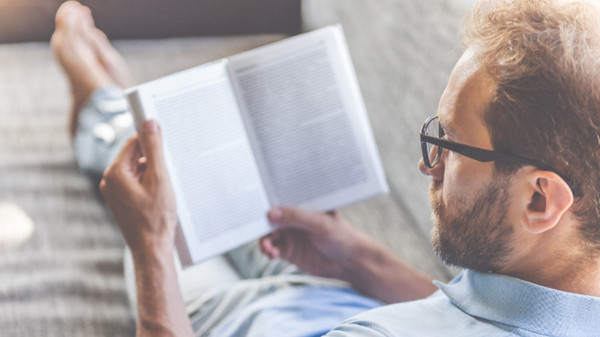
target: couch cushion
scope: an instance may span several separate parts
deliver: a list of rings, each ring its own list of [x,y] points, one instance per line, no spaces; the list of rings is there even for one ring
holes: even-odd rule
[[[97,24],[111,39],[134,38],[157,38],[214,35],[231,35],[265,33],[297,34],[301,28],[301,11],[300,0],[264,0],[258,1],[236,0],[100,0],[83,0],[79,2],[91,7]],[[48,41],[54,28],[54,15],[63,0],[20,0],[16,1],[0,1],[0,43],[34,41]]]

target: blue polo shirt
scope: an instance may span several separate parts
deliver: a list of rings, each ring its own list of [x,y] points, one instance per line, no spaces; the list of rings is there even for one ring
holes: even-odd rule
[[[463,272],[449,284],[434,282],[440,289],[428,298],[421,300],[390,305],[374,309],[358,315],[346,321],[327,334],[328,337],[357,336],[366,337],[399,336],[562,336],[567,337],[600,336],[600,298],[575,294],[548,288],[503,275],[480,273],[468,270]]]

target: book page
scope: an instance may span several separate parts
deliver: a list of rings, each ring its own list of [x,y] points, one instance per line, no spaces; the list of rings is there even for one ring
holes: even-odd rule
[[[138,102],[142,103],[146,119],[155,118],[161,124],[168,167],[176,193],[181,227],[193,262],[224,252],[267,233],[270,229],[266,216],[268,202],[241,117],[223,62],[194,68],[138,87]]]
[[[275,205],[293,206],[314,210],[330,210],[387,192],[388,188],[377,152],[364,106],[340,27],[330,27],[247,52],[230,58],[230,71],[234,80],[243,111],[247,127],[271,203]]]

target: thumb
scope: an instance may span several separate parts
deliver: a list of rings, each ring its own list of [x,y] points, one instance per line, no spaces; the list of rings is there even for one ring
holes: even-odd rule
[[[280,228],[293,228],[307,231],[313,233],[325,232],[330,226],[335,218],[333,216],[323,213],[305,211],[298,209],[279,207],[273,207],[268,213],[268,217],[271,222],[278,224]]]
[[[146,167],[149,169],[161,172],[165,171],[164,157],[162,136],[159,124],[156,120],[147,120],[142,125],[140,137],[140,145],[143,153],[146,158]]]

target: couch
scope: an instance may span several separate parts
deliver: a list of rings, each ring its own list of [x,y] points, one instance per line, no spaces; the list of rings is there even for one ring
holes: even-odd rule
[[[132,336],[136,328],[125,294],[122,270],[123,241],[117,228],[103,206],[94,180],[77,170],[66,126],[69,103],[68,84],[49,51],[47,39],[52,29],[46,18],[60,1],[48,1],[39,30],[26,31],[17,10],[9,13],[6,6],[30,3],[34,0],[0,1],[0,55],[0,203],[17,205],[34,221],[35,228],[31,237],[21,244],[0,243],[0,333],[5,336]],[[291,21],[259,27],[249,11],[246,16],[251,24],[244,26],[239,16],[213,23],[212,30],[171,20],[175,30],[163,36],[163,30],[127,30],[120,26],[124,17],[103,12],[96,21],[107,29],[111,38],[128,38],[113,42],[130,65],[136,80],[140,82],[271,42],[300,30],[310,30],[338,22],[343,25],[373,129],[391,189],[389,195],[343,209],[342,213],[360,228],[415,266],[442,280],[448,280],[456,272],[441,265],[434,256],[429,241],[430,213],[427,195],[428,178],[419,174],[416,164],[420,156],[418,134],[421,124],[427,116],[435,114],[437,103],[453,65],[460,54],[457,31],[462,19],[472,0],[387,0],[371,1],[349,0],[304,0],[301,8],[298,1],[288,1],[289,8],[275,8],[269,15],[288,15]],[[0,228],[11,228],[14,224],[0,213]],[[122,3],[140,4],[142,0],[121,1],[112,9],[118,14]],[[242,3],[241,1],[205,1],[210,5]],[[211,11],[198,13],[198,21],[209,20]],[[247,4],[263,4],[276,2],[242,1]],[[7,35],[6,31],[16,27],[17,33]],[[294,22],[301,10],[303,21]],[[7,17],[15,23],[7,28]],[[103,1],[107,7],[117,1]],[[31,13],[22,20],[36,16]]]

